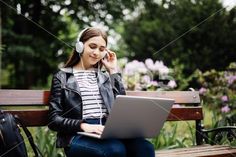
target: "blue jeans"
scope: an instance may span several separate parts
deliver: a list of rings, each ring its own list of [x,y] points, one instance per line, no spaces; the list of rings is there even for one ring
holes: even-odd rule
[[[73,139],[70,145],[70,147],[65,148],[65,152],[67,157],[144,157],[142,156],[149,157],[155,157],[155,153],[153,145],[148,141],[143,138],[127,139],[123,140],[117,139],[108,139],[102,140],[80,135],[76,135]],[[98,124],[99,120],[92,120],[87,123]]]

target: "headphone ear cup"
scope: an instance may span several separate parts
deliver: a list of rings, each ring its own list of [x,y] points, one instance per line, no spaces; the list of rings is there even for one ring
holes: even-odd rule
[[[79,54],[83,54],[82,53],[84,49],[84,44],[80,41],[78,42],[76,42],[75,48],[76,46],[76,50]]]

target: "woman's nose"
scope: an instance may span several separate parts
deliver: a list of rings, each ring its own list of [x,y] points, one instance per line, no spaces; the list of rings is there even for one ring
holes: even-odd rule
[[[96,49],[92,52],[96,55],[99,55],[100,54],[100,50],[98,49]]]

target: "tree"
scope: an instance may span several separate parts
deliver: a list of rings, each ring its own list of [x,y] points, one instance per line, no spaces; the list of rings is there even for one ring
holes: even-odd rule
[[[236,59],[236,46],[234,43],[236,39],[236,20],[235,22],[236,14],[236,7],[229,11],[226,10],[218,0],[199,0],[195,1],[189,0],[170,0],[172,1],[163,0],[159,3],[152,1],[146,1],[143,6],[143,8],[138,16],[124,23],[124,29],[123,38],[128,47],[128,51],[132,52],[129,57],[132,59],[137,59],[142,60],[146,58],[161,59],[169,66],[172,62],[172,61],[178,59],[180,63],[184,63],[186,75],[192,74],[194,70],[198,68],[204,71],[212,68],[217,69],[223,69],[228,66],[229,62],[234,62]],[[200,23],[197,27],[193,27]]]
[[[56,66],[55,62],[58,60],[56,56],[59,47],[63,47],[64,45],[49,34],[45,32],[42,28],[46,28],[48,32],[50,32],[56,36],[59,36],[60,31],[67,31],[65,26],[67,22],[61,21],[61,15],[57,12],[53,12],[50,6],[44,6],[40,0],[34,1],[22,1],[19,3],[16,1],[9,1],[1,4],[1,8],[3,11],[3,43],[5,46],[3,54],[3,69],[7,70],[10,78],[8,88],[28,88],[33,85],[37,85],[44,84],[47,80],[47,76],[52,72],[52,68]],[[24,17],[25,16],[34,22],[31,22]],[[41,26],[39,27],[33,23],[37,23]],[[14,10],[15,7],[18,10]]]
[[[65,59],[72,50],[74,41],[79,30],[85,26],[89,25],[92,21],[112,26],[113,21],[118,21],[123,18],[123,9],[128,8],[132,11],[135,7],[135,3],[139,2],[135,0],[131,3],[125,0],[111,1],[96,0],[92,1],[85,1],[69,0],[65,1],[61,0],[44,0],[46,1],[36,0],[33,1],[25,0],[20,1],[12,0],[2,1],[1,0],[0,5],[2,13],[2,18],[3,28],[2,32],[4,48],[3,55],[3,69],[9,76],[9,82],[5,84],[5,88],[30,88],[33,86],[46,86],[48,77],[56,70],[59,63],[65,61]]]

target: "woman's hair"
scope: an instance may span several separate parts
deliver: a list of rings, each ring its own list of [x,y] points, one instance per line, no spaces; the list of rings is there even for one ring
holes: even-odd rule
[[[107,45],[107,36],[106,32],[99,28],[94,27],[90,27],[84,30],[82,34],[81,33],[80,39],[76,39],[84,43],[88,40],[93,37],[100,36],[105,40],[105,41]],[[80,55],[74,48],[71,55],[64,66],[65,67],[71,67],[77,64],[80,60]]]

